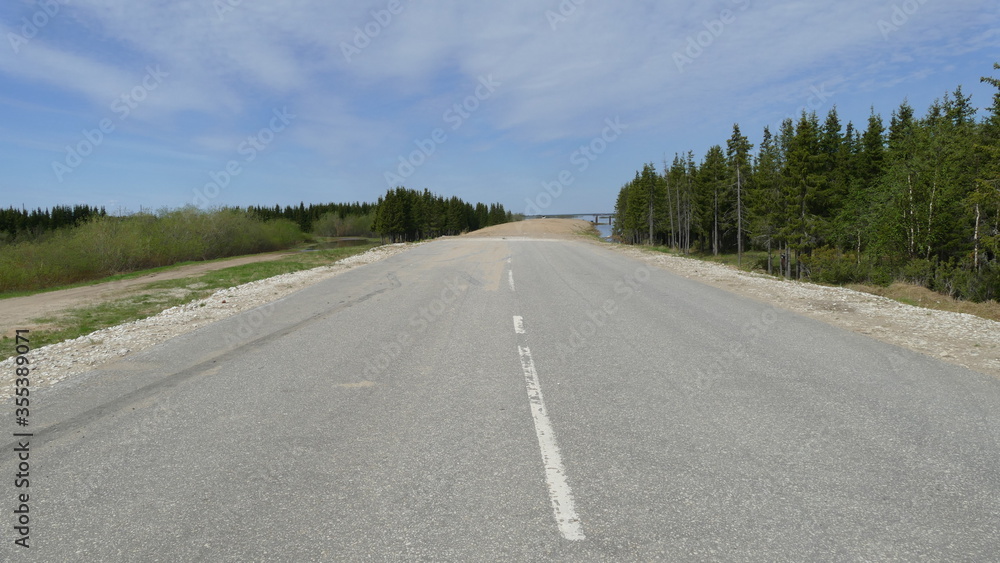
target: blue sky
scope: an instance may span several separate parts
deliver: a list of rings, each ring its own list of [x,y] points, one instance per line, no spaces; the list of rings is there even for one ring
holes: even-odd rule
[[[472,201],[500,202],[513,212],[580,213],[612,210],[617,190],[645,163],[693,149],[699,159],[711,144],[724,144],[735,122],[757,144],[764,128],[806,109],[825,115],[835,104],[843,121],[863,126],[871,106],[886,119],[906,97],[921,115],[929,104],[960,84],[978,108],[989,105],[993,91],[978,82],[1000,59],[1000,7],[991,0],[686,1],[508,0],[501,2],[417,1],[261,0],[47,0],[11,1],[0,6],[0,206],[103,205],[110,211],[165,207],[374,201],[393,183]]]

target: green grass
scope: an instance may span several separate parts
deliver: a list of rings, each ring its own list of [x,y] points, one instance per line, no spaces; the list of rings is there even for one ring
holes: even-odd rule
[[[37,319],[37,322],[54,325],[51,329],[41,328],[32,330],[32,347],[38,347],[76,338],[104,328],[152,316],[168,308],[186,303],[207,296],[211,291],[193,291],[181,297],[170,297],[162,295],[142,294],[97,305],[69,310],[63,316]]]
[[[577,229],[574,234],[587,237],[592,238],[596,240],[603,241],[600,231],[593,224],[587,227],[581,227]]]
[[[57,317],[32,319],[43,326],[32,330],[32,347],[38,347],[76,338],[101,329],[152,316],[168,308],[188,303],[208,296],[218,290],[283,274],[332,264],[338,260],[361,253],[378,245],[377,241],[369,241],[362,245],[311,252],[303,252],[271,261],[259,262],[226,268],[190,277],[152,282],[141,287],[136,294],[96,305],[69,310]],[[144,273],[133,273],[133,277]]]
[[[197,277],[153,282],[145,286],[150,289],[182,288],[197,283],[200,289],[221,289],[283,274],[332,264],[338,260],[361,253],[379,244],[375,242],[369,242],[362,245],[300,253],[275,260],[241,265],[205,273]]]

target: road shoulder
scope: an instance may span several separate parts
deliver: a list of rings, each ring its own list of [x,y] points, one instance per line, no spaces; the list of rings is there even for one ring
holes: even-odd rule
[[[908,305],[883,297],[840,287],[826,286],[782,279],[764,274],[744,272],[729,266],[618,244],[610,244],[610,249],[693,280],[822,321],[864,335],[976,371],[1000,378],[1000,323],[967,314],[935,310]]]

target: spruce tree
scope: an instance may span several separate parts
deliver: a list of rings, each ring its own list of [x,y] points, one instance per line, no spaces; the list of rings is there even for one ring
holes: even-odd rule
[[[729,168],[730,184],[735,194],[735,216],[737,244],[737,266],[741,268],[742,264],[744,235],[744,196],[746,181],[751,177],[750,160],[750,152],[753,146],[741,132],[738,124],[734,124],[732,134],[727,144],[727,163]]]

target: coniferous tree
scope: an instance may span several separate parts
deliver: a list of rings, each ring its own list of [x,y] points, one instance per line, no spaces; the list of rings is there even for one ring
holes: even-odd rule
[[[627,196],[627,203],[624,228],[628,239],[632,244],[641,244],[643,240],[643,228],[645,222],[647,203],[647,197],[642,188],[642,181],[640,172],[637,171],[633,180],[626,186]]]
[[[785,168],[787,202],[794,211],[790,216],[785,232],[786,241],[795,254],[798,277],[802,277],[801,264],[798,259],[802,254],[815,246],[818,241],[817,203],[820,199],[819,195],[826,181],[822,174],[823,158],[820,148],[820,130],[816,113],[803,113],[795,127],[795,131],[787,150]]]
[[[820,245],[832,242],[836,236],[836,219],[837,211],[843,204],[848,192],[851,141],[850,136],[853,126],[849,123],[849,130],[847,134],[843,132],[836,106],[829,113],[821,128],[819,145],[820,157],[820,173],[822,177],[812,206],[817,219],[817,237]]]
[[[726,160],[721,146],[713,145],[708,151],[699,169],[697,186],[698,192],[697,201],[702,211],[699,231],[703,244],[710,244],[712,255],[718,255],[722,250],[723,238],[730,224],[731,211],[730,188]]]
[[[782,158],[777,141],[773,138],[769,128],[765,127],[759,152],[757,156],[750,196],[750,212],[751,216],[750,227],[756,241],[763,244],[767,251],[767,270],[769,274],[773,272],[773,246],[779,236],[783,205],[782,196]]]
[[[735,193],[736,204],[735,209],[737,235],[737,261],[738,267],[742,267],[744,232],[744,195],[746,180],[751,177],[750,162],[750,152],[753,146],[741,132],[738,124],[734,124],[732,135],[727,144],[727,160],[730,172],[730,182]]]
[[[860,265],[861,254],[868,244],[876,219],[876,200],[877,190],[884,167],[886,138],[884,125],[881,116],[876,114],[873,107],[865,130],[861,135],[854,157],[855,163],[849,185],[849,192],[842,204],[839,221],[844,238],[852,240],[851,246],[857,254],[856,259]]]

